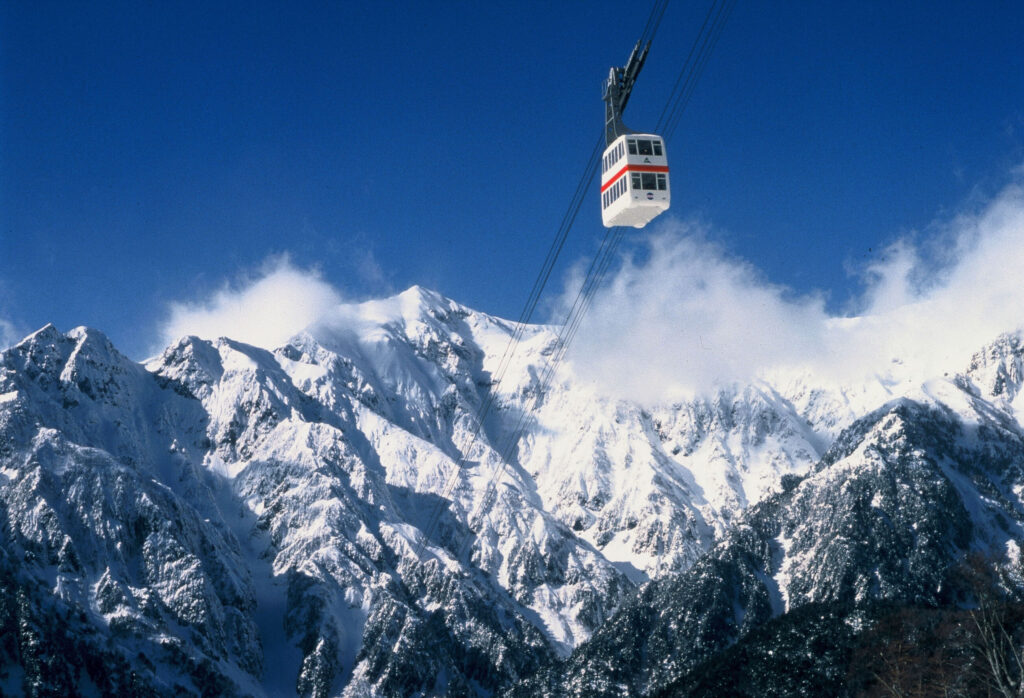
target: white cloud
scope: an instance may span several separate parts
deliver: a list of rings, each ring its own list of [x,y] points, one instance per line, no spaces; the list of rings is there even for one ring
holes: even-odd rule
[[[754,266],[732,257],[709,239],[701,226],[670,221],[648,239],[645,254],[625,260],[613,279],[599,290],[568,356],[576,375],[618,395],[649,401],[674,399],[730,381],[748,381],[789,370],[811,370],[824,379],[847,381],[895,370],[921,379],[964,367],[971,353],[1001,333],[1024,327],[1024,188],[1014,183],[980,209],[936,228],[918,245],[906,240],[896,243],[864,271],[865,288],[855,318],[830,315],[819,295],[796,296],[784,288],[767,282]]]
[[[0,279],[0,352],[20,342],[28,333],[21,324],[10,319],[10,308],[14,305],[8,284],[5,279]]]
[[[14,323],[1,317],[0,318],[0,351],[16,344],[23,338],[24,334],[17,329]]]
[[[280,346],[296,333],[314,322],[326,312],[343,302],[340,294],[314,270],[305,270],[295,267],[285,255],[268,260],[257,274],[248,276],[233,284],[226,284],[206,299],[184,302],[174,302],[169,305],[167,318],[161,325],[158,351],[184,335],[195,335],[208,339],[226,336],[239,341],[270,349]]]

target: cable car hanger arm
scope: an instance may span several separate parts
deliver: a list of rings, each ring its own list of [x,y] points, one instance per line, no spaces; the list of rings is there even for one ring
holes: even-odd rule
[[[622,115],[638,75],[644,64],[651,46],[650,40],[643,44],[640,39],[634,47],[625,66],[618,68],[612,67],[604,87],[603,98],[606,104],[606,117],[605,136],[606,146],[610,145],[619,136],[632,132],[623,124]]]

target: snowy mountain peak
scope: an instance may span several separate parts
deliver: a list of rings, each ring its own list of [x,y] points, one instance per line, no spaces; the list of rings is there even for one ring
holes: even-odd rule
[[[405,302],[411,304],[425,310],[448,310],[458,305],[455,302],[439,293],[433,290],[418,285],[414,285],[397,295]]]
[[[178,381],[187,394],[202,400],[208,397],[213,385],[217,383],[223,374],[223,368],[219,352],[213,342],[193,336],[185,336],[170,346],[158,357],[150,360],[145,366],[148,370],[159,375]]]
[[[59,332],[53,324],[47,324],[18,343],[2,352],[6,357],[20,357],[25,362],[25,366],[34,365],[38,368],[44,368],[55,362],[63,363],[76,341]]]
[[[24,344],[45,343],[51,343],[62,335],[53,323],[46,323],[43,327],[27,336],[15,346],[19,346]]]
[[[1019,392],[1024,381],[1024,350],[1020,332],[1004,334],[972,356],[966,375],[982,391],[982,395],[998,399],[1007,403],[1013,403]]]
[[[441,320],[454,312],[469,312],[456,303],[433,291],[417,286],[413,286],[403,292],[387,298],[370,300],[359,303],[341,305],[325,315],[314,327],[343,329],[347,326],[353,330],[366,329],[373,326],[382,327],[402,327]]]

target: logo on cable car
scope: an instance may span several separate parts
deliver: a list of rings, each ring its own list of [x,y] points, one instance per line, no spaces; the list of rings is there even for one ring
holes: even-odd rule
[[[651,192],[647,192],[646,196],[648,200],[653,200],[654,196],[655,195]]]

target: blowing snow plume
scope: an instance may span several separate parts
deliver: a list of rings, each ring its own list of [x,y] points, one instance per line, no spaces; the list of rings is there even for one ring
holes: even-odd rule
[[[1019,182],[1009,186],[977,212],[961,216],[935,230],[919,246],[905,239],[890,246],[878,261],[864,271],[865,289],[852,316],[829,315],[822,294],[799,296],[766,280],[752,264],[733,257],[708,239],[701,226],[673,222],[645,241],[644,255],[626,256],[615,276],[598,291],[569,356],[575,374],[612,394],[650,402],[678,399],[728,382],[745,382],[788,371],[810,371],[827,380],[845,382],[893,372],[920,379],[963,367],[972,352],[1001,333],[1024,327],[1024,288],[1020,281],[1024,263],[1024,189]]]
[[[292,264],[286,255],[268,260],[259,273],[246,277],[234,284],[225,284],[208,298],[189,302],[174,302],[169,305],[168,316],[160,328],[158,350],[185,335],[195,335],[207,339],[226,336],[239,341],[273,350],[343,301],[340,294],[315,271],[299,269]]]
[[[14,324],[0,316],[0,351],[13,345],[25,335],[16,329]]]

